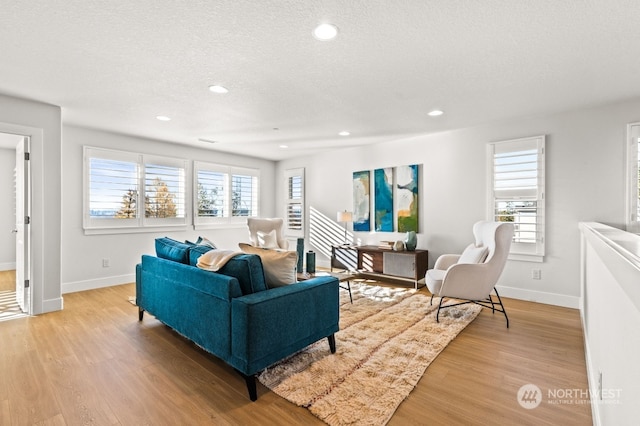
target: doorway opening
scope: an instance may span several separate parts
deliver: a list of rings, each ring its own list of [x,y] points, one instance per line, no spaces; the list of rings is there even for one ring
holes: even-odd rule
[[[26,136],[8,133],[0,133],[0,198],[14,202],[7,203],[0,210],[0,231],[5,237],[0,239],[0,321],[28,315],[32,312],[32,303],[30,279],[31,275],[30,254],[30,190],[31,186],[29,160],[29,148],[30,138]]]

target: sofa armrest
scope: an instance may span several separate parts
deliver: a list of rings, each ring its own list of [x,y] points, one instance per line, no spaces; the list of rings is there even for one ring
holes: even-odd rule
[[[321,339],[330,336],[339,330],[339,281],[332,277],[318,277],[309,280],[232,299],[232,365],[246,375],[251,375]]]

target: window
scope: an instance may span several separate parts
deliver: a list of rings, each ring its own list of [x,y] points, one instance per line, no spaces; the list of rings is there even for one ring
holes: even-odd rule
[[[285,170],[285,215],[286,221],[285,228],[288,235],[304,236],[304,230],[304,168]]]
[[[510,259],[519,260],[542,261],[544,254],[545,225],[544,220],[545,210],[544,201],[544,160],[545,136],[527,138],[493,143],[489,143],[490,185],[490,220],[509,222],[513,222],[515,230],[510,253]]]
[[[259,212],[259,170],[243,168],[200,162],[194,162],[194,177],[197,195],[194,199],[195,207],[194,225],[198,226],[215,225],[227,225],[235,223],[246,224],[246,217],[257,217]]]
[[[250,174],[236,174],[230,173],[231,183],[231,217],[242,217],[257,216],[257,177]]]
[[[173,159],[154,157],[144,157],[144,219],[147,224],[156,224],[171,221],[180,224],[186,224],[186,197],[185,178],[186,166],[184,161],[177,162]]]
[[[84,147],[84,154],[84,226],[85,230],[141,229],[145,228],[186,225],[187,214],[186,209],[186,160],[147,156],[142,154],[88,147]]]
[[[632,123],[627,126],[627,216],[627,232],[640,233],[640,123]]]
[[[228,191],[226,187],[226,174],[218,172],[206,170],[197,170],[197,206],[196,213],[198,217],[206,218],[209,217],[224,217],[227,204],[225,195]]]

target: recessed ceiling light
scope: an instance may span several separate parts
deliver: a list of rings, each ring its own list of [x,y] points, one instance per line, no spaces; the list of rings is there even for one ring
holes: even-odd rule
[[[222,94],[228,93],[228,89],[220,85],[212,85],[208,87],[210,91],[215,93]]]
[[[433,110],[429,112],[428,115],[434,117],[442,115],[444,112],[440,110]]]
[[[326,41],[334,39],[337,35],[338,29],[335,25],[326,23],[325,24],[321,24],[316,27],[313,31],[313,36],[317,39],[322,41]]]
[[[289,148],[288,147],[288,145],[280,145],[279,147],[283,149]]]
[[[342,136],[349,136],[350,134],[350,132],[346,131],[343,131],[339,132],[339,135]]]
[[[167,116],[160,115],[155,117],[157,118],[156,119],[160,121],[170,121],[171,119],[171,118]]]

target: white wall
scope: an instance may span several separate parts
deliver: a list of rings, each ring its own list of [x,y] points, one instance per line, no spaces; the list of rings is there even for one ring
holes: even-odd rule
[[[625,213],[624,147],[626,124],[640,119],[640,99],[553,115],[515,119],[447,132],[391,141],[373,146],[352,148],[278,162],[278,177],[288,168],[305,167],[307,208],[313,207],[334,221],[337,210],[352,209],[352,172],[408,164],[421,164],[418,248],[429,250],[430,266],[442,253],[460,253],[472,238],[471,228],[474,222],[487,217],[487,190],[486,144],[490,142],[546,134],[546,254],[544,263],[509,261],[499,284],[505,296],[577,308],[580,294],[579,279],[579,239],[577,223],[581,221],[597,221],[616,226],[623,226]],[[376,243],[381,240],[405,239],[403,235],[392,233],[356,233],[356,238],[365,243]],[[530,271],[535,268],[542,270],[542,280],[532,280]],[[317,261],[319,265],[328,265],[328,259],[321,255]],[[279,185],[276,200],[282,200],[284,195]],[[306,243],[309,250],[309,235],[307,230]],[[275,212],[282,214],[279,204]]]
[[[581,279],[582,301],[581,307],[585,342],[585,351],[591,395],[591,403],[595,425],[636,425],[640,414],[640,407],[637,403],[640,399],[640,366],[637,361],[640,350],[640,335],[637,331],[640,326],[640,259],[640,236],[596,223],[581,223],[582,241],[581,261],[582,271]]]
[[[83,145],[210,162],[261,169],[260,182],[261,216],[272,216],[274,212],[274,178],[275,162],[217,152],[204,149],[71,126],[64,126],[62,171],[63,195],[61,269],[63,293],[131,282],[135,281],[135,266],[140,260],[141,254],[155,254],[154,239],[161,236],[167,236],[179,240],[195,240],[200,235],[206,236],[220,248],[237,249],[238,242],[248,242],[248,231],[245,224],[235,228],[196,230],[191,226],[188,231],[139,233],[106,235],[85,235],[82,226],[83,201],[82,197],[83,167]],[[110,259],[110,267],[103,268],[102,259]]]
[[[61,111],[60,107],[8,96],[0,95],[0,132],[27,135],[31,137],[31,168],[32,206],[31,229],[31,283],[33,314],[37,314],[62,309],[62,302],[60,282],[60,252],[61,190]]]
[[[16,253],[14,236],[11,232],[15,227],[14,201],[14,186],[15,150],[7,149],[0,149],[0,200],[4,200],[0,205],[0,270],[10,270],[15,269]]]

